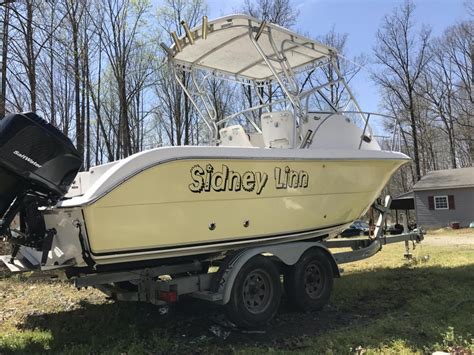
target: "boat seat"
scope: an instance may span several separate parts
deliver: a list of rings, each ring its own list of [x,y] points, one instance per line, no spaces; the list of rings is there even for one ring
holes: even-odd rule
[[[257,133],[249,133],[249,138],[252,145],[252,146],[256,147],[265,148],[265,144],[263,138],[263,134],[261,133],[255,132]]]
[[[223,128],[219,130],[220,138],[220,146],[252,147],[253,146],[250,141],[249,137],[241,125],[234,125]]]
[[[269,112],[262,114],[261,119],[262,133],[265,146],[271,148],[290,148],[292,139],[293,119],[293,115],[288,111],[281,111],[277,112]]]

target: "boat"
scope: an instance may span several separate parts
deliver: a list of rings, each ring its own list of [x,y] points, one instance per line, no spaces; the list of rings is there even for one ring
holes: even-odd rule
[[[171,45],[162,43],[172,73],[208,131],[206,145],[161,147],[148,150],[80,172],[82,161],[72,142],[58,130],[32,113],[8,115],[0,123],[0,198],[1,232],[14,247],[12,254],[1,259],[11,268],[64,269],[84,273],[112,268],[126,269],[136,265],[167,263],[188,258],[202,260],[233,251],[260,245],[309,240],[319,241],[334,237],[367,211],[394,173],[411,159],[399,151],[381,148],[368,122],[375,114],[362,111],[338,68],[336,50],[279,26],[244,15],[231,15],[211,21],[204,17],[199,27],[191,29],[183,21],[184,35],[180,38],[173,32]],[[204,86],[210,80],[220,80],[241,91],[251,92],[256,101],[228,115],[217,113]],[[309,86],[301,85],[301,77],[306,73],[329,69],[337,75],[332,80]],[[349,101],[344,109],[335,106],[323,91],[336,85],[343,86]],[[274,96],[263,97],[272,89]]]

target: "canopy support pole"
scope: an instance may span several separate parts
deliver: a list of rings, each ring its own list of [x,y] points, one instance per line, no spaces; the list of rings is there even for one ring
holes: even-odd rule
[[[212,145],[216,145],[217,141],[217,136],[218,130],[215,121],[209,120],[203,115],[196,102],[192,96],[189,92],[184,84],[178,76],[176,71],[176,67],[173,66],[174,75],[176,80],[184,92],[188,97],[192,104],[207,126],[209,130],[210,134],[210,142],[208,142]]]
[[[253,35],[253,30],[251,26],[249,26],[249,36],[251,41],[262,58],[263,59],[282,89],[285,93],[289,100],[297,111],[301,111],[301,106],[299,102],[289,90],[285,84],[279,76],[275,68],[268,58],[259,44],[258,44]],[[297,139],[296,124],[296,116],[295,118],[292,131],[292,140],[291,144],[290,144],[292,148],[296,148]]]

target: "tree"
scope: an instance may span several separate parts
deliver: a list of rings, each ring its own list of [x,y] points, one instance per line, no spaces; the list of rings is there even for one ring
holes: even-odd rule
[[[337,50],[339,55],[334,59],[335,62],[323,67],[322,70],[317,71],[318,75],[313,77],[313,71],[310,71],[308,81],[313,87],[326,83],[334,81],[339,77],[334,67],[336,66],[344,79],[349,84],[367,62],[367,57],[363,55],[355,56],[350,60],[346,60],[347,52],[348,33],[338,33],[334,26],[329,32],[324,35],[319,37],[319,41]],[[336,109],[344,109],[348,103],[349,97],[345,87],[342,82],[339,81],[333,85],[327,86],[321,90]],[[324,103],[319,102],[320,109],[324,109]],[[307,81],[304,79],[303,87]]]
[[[95,18],[94,24],[98,32],[101,32],[101,37],[102,46],[112,70],[113,75],[116,81],[119,107],[119,114],[118,131],[116,151],[116,160],[133,154],[133,148],[131,142],[129,115],[129,97],[127,93],[127,82],[132,63],[131,60],[131,54],[136,45],[143,19],[148,9],[148,2],[141,0],[137,1],[127,0],[107,0],[97,4],[96,12],[104,16],[100,18]]]
[[[290,0],[245,0],[243,8],[242,7],[243,12],[255,18],[277,24],[284,27],[291,28],[296,22],[300,12],[292,5]]]
[[[83,15],[85,11],[85,4],[80,1],[68,0],[65,3],[65,9],[71,30],[72,40],[73,67],[74,87],[75,118],[76,128],[76,145],[82,160],[84,159],[84,152],[85,148],[84,143],[84,130],[85,126],[83,120],[84,116],[81,113],[81,78],[80,57],[81,55],[79,46],[80,36],[80,28]]]
[[[9,41],[9,32],[10,10],[10,4],[7,2],[3,4],[3,16],[1,28],[1,49],[0,72],[0,119],[4,117],[6,112],[5,108],[6,106],[6,95],[7,73],[7,64]]]
[[[434,56],[429,68],[429,73],[425,80],[427,84],[424,91],[425,95],[432,104],[435,112],[441,122],[440,128],[448,137],[452,168],[456,168],[459,164],[463,165],[463,161],[472,161],[473,131],[474,127],[473,116],[472,70],[471,51],[471,41],[474,34],[472,21],[465,21],[447,28],[441,37],[434,40],[432,44]],[[467,154],[467,159],[462,158],[462,154]]]
[[[174,73],[172,69],[164,66],[157,72],[158,76],[156,80],[155,92],[162,101],[166,104],[166,109],[160,111],[160,117],[171,145],[190,144],[192,140],[193,110],[192,105],[188,97],[174,79]],[[190,1],[178,0],[165,0],[163,5],[158,9],[158,21],[163,31],[164,35],[169,36],[172,32],[176,32],[178,36],[182,36],[184,32],[181,25],[182,20],[186,22],[190,28],[195,27],[201,20],[208,10],[203,0],[194,0]],[[185,71],[176,71],[185,87],[188,87],[190,78]]]
[[[245,0],[244,4],[241,10],[244,13],[263,21],[265,21],[279,25],[283,27],[291,28],[296,22],[299,15],[299,11],[292,4],[290,0]],[[265,85],[254,89],[258,90],[258,94],[253,92],[251,86],[242,85],[242,93],[249,106],[253,106],[256,101],[260,104],[265,103],[264,100],[268,103],[272,103],[280,92],[281,95],[281,89],[277,84],[276,88],[271,82]],[[258,122],[262,113],[262,109],[250,113],[255,121]],[[273,111],[273,105],[269,105],[269,110]]]
[[[180,37],[184,34],[181,21],[186,21],[191,28],[199,25],[202,16],[208,12],[205,0],[163,0],[159,5],[148,0],[18,0],[13,2],[9,0],[0,3],[1,76],[0,83],[0,117],[6,112],[34,110],[73,139],[84,158],[84,167],[120,159],[147,148],[162,145],[199,144],[205,140],[205,126],[192,103],[174,79],[175,71],[163,64],[164,56],[158,46],[161,35],[168,42],[169,34],[175,30]],[[474,35],[472,19],[453,24],[438,38],[430,41],[430,30],[415,23],[413,2],[407,2],[386,16],[378,34],[374,52],[378,66],[373,77],[381,87],[383,107],[400,118],[402,149],[416,160],[398,178],[404,189],[410,187],[410,174],[414,182],[427,170],[472,165],[474,159],[473,82],[472,62],[474,54],[472,39]],[[260,83],[255,87],[209,78],[200,88],[207,94],[207,109],[219,120],[252,104],[268,104],[269,111],[280,109],[274,102],[283,96],[281,88],[274,83]],[[305,89],[334,79],[336,65],[348,82],[357,74],[365,62],[365,57],[359,56],[346,61],[349,37],[333,29],[318,39],[336,49],[343,55],[323,71],[297,73],[298,84]],[[244,0],[242,11],[252,16],[287,27],[295,25],[299,13],[290,0]],[[349,98],[343,85],[337,83],[321,90],[336,109],[344,109]],[[192,79],[188,73],[179,69],[177,74],[186,87],[191,87]],[[265,109],[245,114],[257,121]],[[315,107],[326,110],[327,101],[320,99]],[[249,124],[242,115],[234,120],[244,125]],[[472,15],[472,2],[466,2],[466,11]],[[196,99],[198,108],[203,109],[203,103]],[[203,78],[199,72],[195,79]]]
[[[429,45],[431,30],[423,26],[418,32],[414,24],[414,14],[415,6],[413,2],[407,0],[403,5],[397,8],[389,15],[385,16],[381,28],[377,31],[374,52],[375,57],[380,69],[373,73],[373,78],[387,97],[398,101],[401,112],[394,112],[395,115],[406,113],[408,116],[413,146],[413,156],[415,167],[415,178],[417,182],[421,177],[421,170],[419,146],[419,140],[416,89],[430,60]]]

